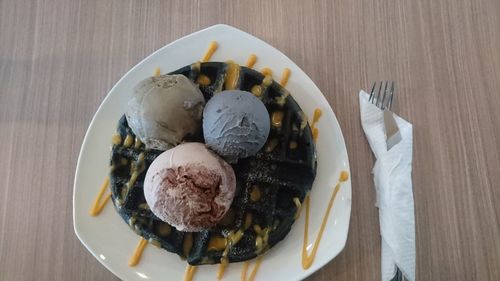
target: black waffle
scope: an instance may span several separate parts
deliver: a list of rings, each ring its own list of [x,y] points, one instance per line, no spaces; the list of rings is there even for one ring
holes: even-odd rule
[[[146,171],[151,163],[162,151],[146,150],[143,144],[137,141],[124,116],[120,119],[117,130],[120,137],[115,136],[110,161],[111,169],[110,176],[113,202],[120,215],[134,231],[155,245],[177,254],[193,265],[218,263],[227,258],[227,262],[236,262],[251,259],[265,252],[285,238],[295,220],[298,201],[302,202],[312,185],[316,172],[316,156],[311,131],[304,114],[298,105],[285,89],[269,77],[265,80],[261,73],[245,67],[241,67],[236,88],[250,92],[255,85],[262,85],[260,97],[267,109],[273,123],[267,143],[255,156],[239,160],[233,167],[237,178],[237,189],[235,198],[227,215],[215,228],[195,233],[187,233],[179,231],[158,219],[149,209],[143,195],[143,184]],[[199,86],[207,102],[216,93],[224,90],[224,82],[229,63],[215,62],[192,64],[171,73],[184,75],[196,83],[201,82]],[[203,142],[203,134],[189,137],[185,140]],[[127,187],[134,170],[138,176],[134,184]],[[277,111],[283,112],[281,123],[277,115]],[[204,75],[204,82],[199,81],[199,75]],[[243,234],[239,240],[238,234]]]

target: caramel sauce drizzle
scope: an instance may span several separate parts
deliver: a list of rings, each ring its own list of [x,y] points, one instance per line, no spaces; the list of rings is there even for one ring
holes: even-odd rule
[[[257,97],[261,97],[262,95],[262,87],[259,85],[255,85],[251,88],[251,92]]]
[[[197,266],[193,266],[188,264],[188,266],[186,268],[184,276],[184,281],[192,281],[195,273],[197,269]]]
[[[251,225],[253,217],[252,213],[246,213],[245,217],[244,226],[244,230],[247,230]]]
[[[313,115],[312,127],[316,127],[315,126],[319,120],[322,115],[322,110],[318,108],[316,108]]]
[[[273,80],[271,75],[269,74],[267,74],[263,79],[261,84],[259,85],[254,85],[251,89],[251,91],[255,96],[260,98],[265,90],[271,85]]]
[[[289,68],[285,68],[282,73],[281,79],[280,81],[280,85],[283,87],[285,87],[288,82],[289,79],[291,74],[291,70]]]
[[[190,233],[186,233],[183,242],[183,253],[185,257],[188,257],[189,253],[190,252],[193,245],[193,234],[189,232]]]
[[[277,127],[277,128],[281,127],[283,118],[284,116],[284,112],[282,111],[276,111],[272,113],[271,118],[271,123],[273,127]]]
[[[197,79],[197,83],[204,86],[209,86],[211,83],[211,81],[209,77],[203,74],[200,74]]]
[[[251,190],[250,197],[251,201],[256,202],[261,198],[261,193],[260,189],[257,185],[253,185],[252,188],[252,192]]]
[[[314,242],[313,248],[310,254],[307,253],[308,239],[309,218],[310,208],[310,196],[306,194],[305,202],[306,212],[304,232],[304,237],[302,251],[302,265],[303,269],[307,269],[311,266],[314,261],[321,240],[328,220],[333,203],[335,199],[340,188],[340,184],[348,180],[349,176],[348,172],[342,171],[340,175],[339,180],[335,187],[331,196],[321,224],[320,229]]]
[[[90,216],[95,216],[99,215],[111,197],[111,192],[110,192],[104,196],[104,194],[108,188],[109,184],[109,177],[106,177],[104,181],[101,186],[100,190],[89,212]]]
[[[264,76],[272,76],[273,72],[270,68],[266,67],[262,69],[261,72]]]
[[[156,76],[160,76],[161,74],[161,69],[158,67],[156,67],[154,71],[154,74],[152,75]]]
[[[240,66],[232,61],[228,61],[228,68],[226,74],[224,85],[226,90],[231,90],[236,88],[238,83],[240,71]]]
[[[120,145],[122,141],[121,136],[120,134],[116,134],[112,136],[112,144],[116,145]]]
[[[254,68],[253,67],[255,64],[257,60],[257,56],[255,54],[251,54],[248,58],[246,62],[246,67],[250,68]]]
[[[139,149],[142,144],[142,141],[138,138],[136,136],[135,141],[134,148],[137,149]]]
[[[302,207],[302,205],[299,198],[298,197],[294,197],[293,200],[296,206],[296,211],[294,217],[294,219],[297,219],[300,215]]]
[[[220,265],[218,270],[217,277],[219,280],[222,279],[224,273],[226,268],[227,267],[229,262],[228,255],[230,250],[232,246],[236,245],[241,239],[243,236],[243,230],[239,229],[241,230],[235,231],[237,232],[231,231],[225,238],[225,247],[220,260]],[[217,241],[210,239],[208,248],[213,247],[211,248],[217,247],[219,250],[221,245],[222,247],[222,243],[221,241]]]
[[[213,250],[218,251],[223,250],[226,248],[227,244],[227,239],[223,237],[217,236],[212,236],[209,241],[207,248],[208,251]]]
[[[217,280],[221,280],[223,277],[225,271],[228,265],[228,261],[229,260],[225,259],[223,260],[222,260],[219,266],[217,274]]]
[[[135,250],[133,255],[129,261],[128,265],[131,267],[133,267],[137,265],[141,259],[143,252],[148,243],[148,241],[141,237],[139,242]]]
[[[253,281],[262,262],[263,257],[262,256],[258,256],[260,257],[257,257],[255,264],[250,274],[250,276],[247,276],[247,273],[249,265],[249,261],[245,261],[243,265],[243,267],[241,275],[241,281]]]
[[[318,128],[316,126],[319,120],[322,115],[322,111],[320,108],[316,108],[313,115],[313,119],[311,124],[312,136],[314,142],[316,142],[318,138],[319,132]]]
[[[216,41],[211,41],[207,50],[201,60],[201,62],[205,62],[209,61],[213,54],[214,54],[218,47],[218,45]]]
[[[133,143],[134,145],[134,137],[133,139],[132,135],[127,135],[123,143],[123,146],[126,148],[130,147],[130,145],[131,147]]]

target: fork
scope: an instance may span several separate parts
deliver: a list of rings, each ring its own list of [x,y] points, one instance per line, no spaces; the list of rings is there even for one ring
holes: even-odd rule
[[[394,82],[392,81],[389,87],[389,81],[381,81],[377,90],[377,82],[374,82],[370,92],[369,101],[376,106],[384,111],[384,122],[386,133],[387,141],[386,139],[387,146],[387,150],[389,150],[395,145],[401,141],[401,136],[395,120],[391,110],[394,97]],[[406,280],[401,271],[396,266],[396,273],[394,277],[391,281],[406,281]]]
[[[401,135],[398,128],[397,124],[391,111],[393,101],[394,97],[394,82],[392,81],[389,86],[389,81],[380,81],[379,87],[375,81],[370,92],[369,101],[370,102],[379,108],[383,110],[384,114],[384,121],[386,136],[386,140],[387,150],[389,150],[395,145],[401,141]]]

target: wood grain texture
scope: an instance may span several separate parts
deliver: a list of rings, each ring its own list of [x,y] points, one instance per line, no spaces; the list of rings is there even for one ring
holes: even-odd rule
[[[374,189],[370,172],[373,164],[373,157],[360,125],[357,91],[368,87],[374,80],[391,79],[398,83],[394,110],[414,124],[414,191],[416,212],[417,280],[500,280],[500,6],[498,0],[446,0],[424,1],[396,0],[378,1],[344,0],[326,1],[127,1],[0,0],[0,280],[112,280],[117,279],[92,257],[74,235],[72,223],[72,186],[77,157],[87,127],[96,109],[112,85],[130,68],[153,51],[182,36],[216,23],[227,23],[257,36],[281,50],[305,70],[327,97],[337,115],[345,136],[351,163],[353,195],[351,223],[346,247],[341,254],[308,280],[380,280],[380,242]]]

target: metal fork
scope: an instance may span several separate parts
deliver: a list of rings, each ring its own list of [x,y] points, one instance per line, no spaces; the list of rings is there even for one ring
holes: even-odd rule
[[[387,150],[389,150],[395,145],[401,141],[401,135],[398,128],[397,124],[391,111],[393,101],[394,97],[394,82],[392,81],[389,86],[389,81],[380,81],[379,87],[375,81],[370,92],[369,101],[384,111],[384,121],[386,136],[386,140]]]
[[[381,81],[377,88],[377,82],[374,82],[370,92],[369,101],[384,111],[384,126],[385,124],[387,150],[389,150],[395,145],[401,141],[401,136],[395,120],[391,110],[394,97],[394,82],[392,81],[389,86],[389,81]],[[394,277],[391,281],[406,281],[406,280],[401,271],[396,266],[396,273]]]

